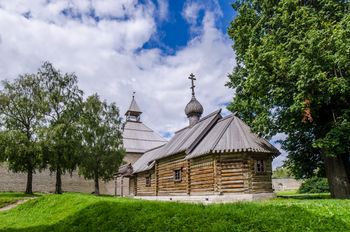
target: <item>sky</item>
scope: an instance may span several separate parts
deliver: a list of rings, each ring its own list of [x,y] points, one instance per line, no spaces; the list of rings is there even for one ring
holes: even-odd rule
[[[234,91],[226,87],[227,76],[235,67],[235,55],[232,47],[233,41],[228,37],[226,32],[230,22],[236,16],[229,0],[61,0],[0,0],[0,79],[15,79],[19,74],[36,72],[44,61],[49,61],[62,72],[75,73],[79,79],[79,86],[87,96],[96,93],[109,102],[115,102],[123,115],[130,103],[133,90],[138,104],[143,111],[142,122],[169,139],[175,132],[188,124],[184,109],[191,97],[189,74],[193,72],[196,76],[196,96],[204,108],[204,116],[219,108],[223,108],[223,113],[228,114],[226,106],[234,96]],[[278,167],[287,154],[282,150],[282,155],[274,160],[273,166]],[[281,134],[274,137],[271,142],[279,149],[280,145],[273,142],[285,136]]]

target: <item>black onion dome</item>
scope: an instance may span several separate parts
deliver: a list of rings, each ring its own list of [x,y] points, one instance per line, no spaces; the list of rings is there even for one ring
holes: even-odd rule
[[[197,99],[193,96],[192,97],[190,101],[186,106],[185,109],[185,113],[187,116],[198,115],[200,117],[202,115],[203,111],[203,107]]]

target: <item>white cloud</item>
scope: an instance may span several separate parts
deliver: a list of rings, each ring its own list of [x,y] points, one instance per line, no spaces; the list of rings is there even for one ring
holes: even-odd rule
[[[281,144],[278,142],[285,140],[287,137],[287,135],[283,133],[279,133],[272,137],[271,141],[274,146],[278,149],[280,150],[281,154],[273,160],[272,166],[274,171],[277,167],[281,167],[286,159],[287,159],[287,155],[288,155],[286,151],[281,148]]]
[[[174,55],[165,55],[158,49],[142,49],[143,44],[156,34],[158,21],[167,20],[169,4],[167,0],[157,0],[158,10],[151,1],[144,5],[137,4],[137,0],[73,0],[30,0],[0,0],[0,79],[12,79],[25,72],[35,72],[46,59],[65,72],[75,72],[79,78],[79,84],[87,96],[96,92],[104,99],[116,102],[123,114],[129,105],[133,91],[137,91],[136,98],[143,112],[142,118],[145,123],[161,133],[173,132],[188,124],[184,111],[184,107],[190,99],[190,93],[188,75],[192,72],[197,75],[196,90],[197,99],[204,105],[204,115],[216,110],[224,103],[232,99],[233,91],[224,86],[227,80],[227,73],[231,72],[234,65],[234,54],[231,48],[232,41],[215,26],[215,19],[222,14],[218,3],[204,5],[199,1],[187,1],[182,13],[196,33],[184,48],[177,50]],[[274,168],[281,165],[287,154],[281,148],[282,153],[273,163]],[[205,14],[202,19],[197,17],[200,10]],[[111,18],[123,18],[123,20],[111,20]],[[69,10],[67,15],[63,14],[63,10]],[[277,135],[273,141],[284,136]],[[93,17],[92,11],[99,20]],[[280,144],[274,144],[279,148]]]
[[[203,4],[196,2],[191,1],[187,1],[185,5],[182,13],[183,17],[187,20],[188,23],[192,24],[196,24],[198,19],[199,11],[204,9],[205,8]]]
[[[160,21],[167,20],[168,18],[169,3],[168,0],[157,0],[157,4],[159,9],[159,13],[158,14]]]
[[[227,89],[224,85],[227,80],[227,73],[231,72],[234,64],[234,54],[231,48],[231,42],[215,25],[216,13],[206,9],[204,18],[199,24],[198,34],[188,42],[187,46],[179,50],[173,55],[166,55],[158,49],[142,49],[143,44],[147,42],[157,31],[156,26],[159,14],[164,20],[168,13],[168,1],[158,1],[160,13],[151,2],[143,6],[132,0],[114,1],[63,0],[56,1],[0,1],[0,79],[11,79],[22,73],[36,71],[44,61],[48,60],[64,72],[75,72],[79,77],[79,85],[87,95],[97,92],[105,99],[116,102],[123,114],[131,101],[131,93],[135,90],[138,103],[144,112],[143,121],[159,132],[173,132],[188,124],[184,111],[184,107],[190,99],[190,93],[188,76],[192,71],[198,78],[196,91],[197,97],[204,107],[206,115],[218,108],[220,104],[230,101],[232,97],[232,90]],[[90,14],[93,8],[100,19],[96,21]],[[70,9],[71,13],[66,15],[61,12],[66,9]],[[110,17],[122,17],[124,20],[111,20]],[[25,18],[23,14],[30,12],[30,18]]]

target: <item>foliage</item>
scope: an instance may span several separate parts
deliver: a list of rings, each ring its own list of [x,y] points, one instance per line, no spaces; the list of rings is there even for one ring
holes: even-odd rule
[[[272,174],[272,178],[293,178],[293,176],[288,168],[284,167],[278,167],[277,169],[276,167],[276,171],[275,169]]]
[[[286,133],[289,137],[281,144],[289,153],[289,161],[287,165],[297,177],[309,177],[315,174],[324,175],[323,156],[345,156],[345,165],[337,163],[337,170],[344,166],[342,172],[348,176],[342,182],[345,186],[340,186],[338,181],[338,189],[345,189],[349,193],[350,164],[349,163],[350,132],[350,61],[349,57],[350,25],[349,1],[303,1],[291,0],[269,1],[241,0],[235,2],[234,7],[238,13],[232,22],[228,32],[230,36],[234,41],[233,47],[236,53],[237,66],[229,77],[228,86],[234,89],[236,93],[232,104],[228,107],[231,111],[235,111],[257,131],[261,132],[267,139],[277,133]],[[328,172],[328,176],[333,182],[335,173]]]
[[[350,227],[350,201],[324,200],[305,200],[283,199],[261,202],[210,205],[188,204],[169,202],[142,201],[123,198],[102,197],[80,194],[65,194],[61,195],[47,195],[28,202],[6,213],[0,213],[0,231],[7,231],[301,231],[348,231]]]
[[[45,150],[45,157],[46,161],[49,165],[50,171],[56,173],[56,193],[62,193],[61,182],[61,175],[68,171],[70,173],[76,168],[78,161],[81,142],[81,137],[78,132],[79,124],[79,117],[81,112],[83,92],[78,88],[76,75],[72,73],[68,74],[69,73],[62,74],[59,70],[55,69],[51,63],[45,62],[39,70],[38,75],[42,80],[42,87],[45,92],[45,103],[48,109],[46,116],[48,122],[46,127],[42,132],[41,136]]]
[[[301,185],[299,189],[299,193],[324,193],[329,192],[329,187],[328,182],[326,178],[313,177],[309,179],[306,179]]]
[[[15,172],[26,172],[28,176],[26,193],[32,193],[32,174],[36,168],[42,168],[42,153],[41,148],[38,142],[38,133],[43,123],[45,108],[42,103],[43,93],[40,87],[40,81],[35,75],[29,74],[25,74],[11,82],[7,81],[2,81],[3,89],[0,93],[0,121],[1,125],[0,138],[0,161],[7,161],[9,169]]]
[[[83,142],[83,146],[81,152],[81,161],[79,167],[79,171],[86,179],[95,179],[95,194],[99,194],[99,187],[98,183],[99,177],[105,181],[112,179],[123,159],[124,151],[122,147],[122,143],[121,120],[119,116],[119,111],[114,103],[109,105],[104,101],[103,103],[97,94],[96,94],[87,98],[87,99],[84,103],[80,121],[81,131]]]

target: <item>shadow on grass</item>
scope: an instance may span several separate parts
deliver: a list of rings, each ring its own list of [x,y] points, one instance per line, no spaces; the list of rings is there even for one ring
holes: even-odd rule
[[[323,193],[321,194],[300,194],[282,195],[278,196],[278,198],[293,199],[303,200],[318,199],[331,199],[331,197],[329,193]]]
[[[0,193],[0,199],[3,198],[15,198],[30,197],[37,197],[42,195],[43,194],[38,194],[36,193],[32,194],[18,193],[6,192],[4,193]]]
[[[314,214],[296,205],[263,205],[247,203],[243,203],[220,205],[211,205],[207,206],[186,204],[136,201],[131,202],[99,202],[89,206],[53,225],[43,225],[35,227],[30,227],[18,229],[14,228],[8,228],[0,231],[30,231],[34,232],[49,231],[141,231],[251,231],[350,231],[350,227],[341,220],[335,216],[326,217]]]

